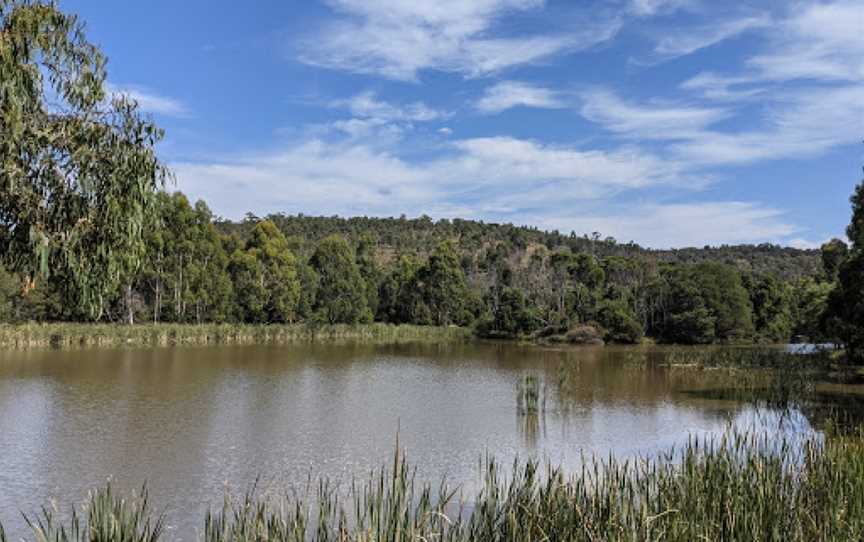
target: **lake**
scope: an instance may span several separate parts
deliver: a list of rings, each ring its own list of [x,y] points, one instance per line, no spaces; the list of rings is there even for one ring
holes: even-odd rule
[[[310,476],[326,475],[346,484],[391,460],[397,440],[422,479],[436,482],[445,477],[470,493],[479,483],[478,463],[487,452],[507,464],[517,457],[536,458],[575,469],[583,454],[651,455],[687,441],[689,436],[719,434],[730,423],[807,436],[812,430],[806,416],[791,416],[778,426],[770,413],[757,413],[746,405],[694,393],[712,385],[711,376],[643,363],[664,356],[662,347],[593,347],[556,349],[483,342],[439,345],[325,345],[212,347],[108,350],[0,352],[0,518],[14,539],[25,531],[20,511],[33,512],[52,499],[63,509],[82,502],[88,490],[111,482],[126,491],[146,483],[159,511],[165,506],[170,538],[193,539],[208,506],[219,506],[226,490],[242,494],[259,478],[258,487],[276,494],[303,487]],[[527,375],[536,375],[545,407],[534,416],[519,415],[517,395]]]

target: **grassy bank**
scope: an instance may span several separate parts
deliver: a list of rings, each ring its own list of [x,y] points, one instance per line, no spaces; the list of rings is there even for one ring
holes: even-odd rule
[[[224,506],[202,517],[201,539],[210,542],[266,540],[307,541],[467,541],[608,540],[631,541],[753,540],[772,541],[861,540],[864,533],[864,435],[860,431],[852,436],[837,436],[797,444],[778,442],[763,434],[732,432],[719,441],[692,440],[685,448],[648,461],[593,460],[573,476],[532,463],[518,464],[508,477],[494,461],[485,464],[485,488],[474,501],[459,501],[457,490],[415,483],[413,471],[397,453],[394,462],[364,482],[340,489],[323,479],[302,497],[269,498],[253,493],[241,499],[226,499]],[[156,503],[152,508],[145,498],[122,499],[107,489],[94,493],[84,513],[64,523],[57,520],[50,507],[28,518],[34,540],[160,541],[163,537],[163,518],[150,510],[164,510]]]
[[[207,324],[197,325],[167,324],[144,324],[131,326],[107,324],[51,323],[44,324],[0,325],[0,349],[69,348],[97,347],[244,344],[286,344],[317,341],[371,342],[390,343],[423,341],[434,342],[447,342],[468,340],[471,336],[470,330],[462,328],[380,324],[311,326],[303,324],[287,325]]]

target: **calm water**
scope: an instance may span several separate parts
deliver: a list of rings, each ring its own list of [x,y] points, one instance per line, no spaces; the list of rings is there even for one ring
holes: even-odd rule
[[[241,493],[260,475],[259,485],[276,492],[300,487],[309,477],[323,474],[345,482],[387,462],[392,456],[397,436],[422,478],[437,482],[443,475],[470,490],[478,481],[478,460],[487,452],[508,463],[516,456],[544,458],[566,466],[577,466],[581,453],[648,455],[686,441],[688,436],[721,432],[730,418],[741,425],[765,421],[744,406],[727,401],[703,399],[686,391],[705,387],[705,381],[637,362],[644,356],[662,356],[661,349],[595,348],[553,350],[492,343],[466,345],[229,347],[128,350],[54,351],[0,354],[0,519],[14,538],[24,533],[19,511],[32,512],[52,498],[64,507],[81,503],[87,491],[110,480],[125,490],[147,483],[156,506],[166,508],[173,538],[193,539],[208,506],[218,506],[226,488]],[[517,414],[517,387],[527,374],[536,374],[545,389],[546,413],[529,420]],[[788,430],[807,434],[810,425],[803,416],[786,424]]]

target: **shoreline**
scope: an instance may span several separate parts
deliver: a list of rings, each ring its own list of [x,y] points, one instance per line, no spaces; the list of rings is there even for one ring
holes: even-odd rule
[[[439,485],[414,479],[416,471],[397,444],[392,460],[343,489],[324,473],[311,478],[305,493],[287,491],[275,496],[254,486],[243,495],[224,494],[222,507],[206,508],[197,525],[203,526],[194,539],[210,542],[255,539],[339,541],[443,540],[474,542],[493,540],[673,540],[858,540],[864,526],[864,434],[860,429],[847,434],[829,432],[823,440],[811,435],[800,441],[754,429],[729,428],[724,432],[720,447],[709,437],[694,437],[678,450],[668,448],[652,458],[635,462],[613,455],[603,457],[588,453],[584,469],[570,472],[550,464],[546,470],[538,460],[516,461],[511,470],[488,454],[479,464],[480,490],[465,501],[460,490],[464,480],[443,480]],[[194,513],[152,503],[145,485],[139,493],[125,493],[109,484],[91,491],[82,506],[87,514],[64,516],[65,509],[48,506],[41,512],[22,512],[30,527],[14,538],[33,541],[61,539],[64,532],[81,533],[72,540],[119,540],[118,531],[130,539],[157,542],[176,536],[176,520],[190,518]],[[12,541],[0,523],[0,542]],[[786,461],[783,454],[791,450],[797,459]],[[718,506],[716,495],[725,496]]]
[[[308,324],[255,325],[251,324],[138,324],[132,325],[80,323],[32,323],[28,324],[0,324],[0,350],[15,351],[46,349],[77,349],[111,347],[156,347],[217,345],[290,344],[322,341],[379,343],[384,344],[407,342],[464,342],[474,338],[469,328],[385,324],[381,323],[350,325],[341,324],[313,326]]]

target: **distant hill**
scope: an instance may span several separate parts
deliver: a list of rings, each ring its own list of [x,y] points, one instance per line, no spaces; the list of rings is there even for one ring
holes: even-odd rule
[[[475,254],[490,246],[503,243],[518,251],[541,244],[551,250],[565,246],[574,252],[588,252],[600,257],[615,256],[642,257],[662,262],[679,263],[721,262],[733,265],[742,271],[771,274],[786,279],[815,275],[821,268],[819,250],[805,250],[771,244],[745,245],[660,250],[644,248],[634,243],[621,243],[610,237],[564,234],[557,231],[545,231],[532,227],[459,219],[436,221],[427,216],[416,218],[331,217],[275,214],[265,217],[275,223],[286,235],[303,241],[298,247],[307,247],[330,234],[341,234],[355,243],[365,236],[371,236],[376,243],[382,260],[389,260],[391,255],[402,253],[426,254],[442,240],[455,239],[463,254]],[[249,215],[246,220],[237,222],[221,220],[216,223],[219,230],[227,234],[235,234],[243,238],[259,218]]]

